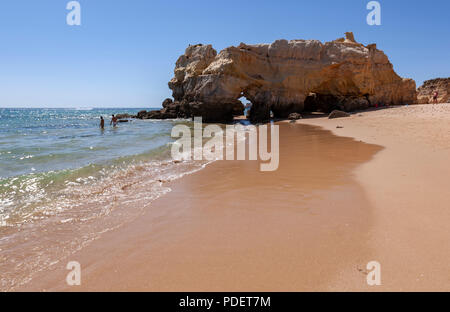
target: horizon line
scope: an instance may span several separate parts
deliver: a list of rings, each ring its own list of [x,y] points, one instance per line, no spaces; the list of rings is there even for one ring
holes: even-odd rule
[[[96,109],[138,109],[142,108],[143,109],[145,108],[149,109],[154,108],[159,109],[162,107],[43,107],[39,106],[31,107],[4,107],[0,106],[0,109],[77,109],[81,110]]]

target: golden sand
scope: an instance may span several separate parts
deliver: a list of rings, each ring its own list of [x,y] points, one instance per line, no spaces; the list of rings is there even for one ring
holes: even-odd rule
[[[331,120],[325,119],[304,120],[299,123],[317,125],[333,131],[337,135],[353,137],[364,142],[381,145],[385,147],[373,160],[358,168],[355,172],[357,180],[364,189],[373,211],[373,226],[369,233],[368,246],[374,253],[374,259],[381,264],[382,286],[368,289],[386,291],[450,291],[450,164],[450,104],[440,105],[418,105],[395,107],[353,115],[349,118]],[[330,286],[332,290],[360,290],[357,274],[349,268],[343,271]]]
[[[341,271],[349,267],[365,266],[372,252],[366,245],[367,234],[370,227],[372,210],[362,189],[353,179],[353,170],[373,157],[380,147],[357,142],[349,138],[338,137],[318,128],[288,124],[280,124],[280,166],[276,172],[260,172],[258,161],[217,161],[203,170],[172,183],[172,192],[154,202],[141,218],[117,230],[107,234],[66,261],[80,261],[82,268],[82,287],[71,288],[65,284],[66,268],[63,262],[55,272],[43,272],[23,289],[30,290],[145,291],[287,291],[326,290],[330,281]],[[366,284],[366,277],[360,273],[360,284]]]
[[[360,290],[367,291],[450,291],[450,211],[450,165],[450,105],[420,105],[377,110],[353,115],[349,118],[330,120],[323,118],[304,119],[296,123],[319,126],[332,131],[336,136],[325,130],[286,123],[280,128],[280,169],[270,173],[259,172],[259,162],[219,161],[196,173],[171,183],[172,192],[154,202],[141,218],[104,236],[68,259],[79,261],[82,266],[82,287],[68,287],[65,283],[67,271],[63,262],[56,270],[39,274],[22,290],[111,291],[330,291]],[[366,263],[377,260],[381,265],[382,286],[368,286],[366,282]]]

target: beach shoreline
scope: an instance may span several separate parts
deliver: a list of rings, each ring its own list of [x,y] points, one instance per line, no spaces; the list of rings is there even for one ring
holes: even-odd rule
[[[286,124],[280,124],[280,168],[270,173],[259,171],[259,161],[216,161],[202,170],[170,183],[171,192],[154,201],[142,216],[119,229],[109,232],[49,270],[40,273],[29,283],[16,290],[21,291],[250,291],[296,291],[327,290],[330,278],[347,266],[362,267],[372,251],[365,247],[366,234],[371,222],[371,211],[363,191],[354,180],[352,174],[354,168],[369,160],[380,150],[379,146],[360,143],[348,138],[340,138],[316,127]],[[78,261],[82,266],[83,278],[81,287],[69,287],[65,282],[67,272],[65,261]],[[365,284],[365,276],[356,271],[360,278],[360,283]]]
[[[258,162],[214,162],[204,169],[170,184],[171,192],[155,201],[145,215],[122,228],[106,234],[68,259],[81,262],[83,277],[82,286],[69,287],[64,282],[68,271],[62,266],[40,274],[30,283],[16,290],[34,291],[295,291],[447,291],[450,284],[448,270],[449,211],[446,205],[450,199],[445,183],[449,168],[445,165],[449,155],[450,145],[443,133],[450,131],[450,105],[417,105],[393,107],[361,112],[343,119],[307,118],[283,126],[301,130],[301,124],[309,125],[309,146],[313,149],[310,166],[297,167],[296,162],[309,154],[299,155],[302,149],[291,150],[288,157],[280,160],[281,174],[265,185],[258,177]],[[367,262],[376,261],[381,264],[382,286],[370,286],[366,284]],[[285,192],[296,173],[300,172],[310,179],[303,184],[296,182],[293,193]],[[282,146],[303,146],[294,140],[296,131],[289,136],[280,133]],[[309,187],[307,196],[294,196],[295,190]],[[269,189],[278,185],[276,197]]]
[[[297,295],[312,293],[450,292],[450,66],[449,57],[450,1],[438,0],[433,4],[423,1],[272,1],[154,2],[138,0],[134,2],[68,1],[59,4],[54,1],[35,1],[25,6],[22,1],[4,1],[2,89],[0,93],[0,293],[51,293],[144,292],[154,296],[170,309],[188,309],[269,308],[280,303],[299,306]]]
[[[385,147],[370,161],[357,168],[355,172],[357,181],[362,186],[373,209],[373,226],[369,234],[368,243],[374,253],[374,261],[381,263],[382,285],[370,289],[376,291],[450,291],[450,272],[448,262],[450,258],[450,227],[447,223],[450,219],[448,180],[450,173],[448,162],[450,158],[450,142],[447,137],[450,132],[450,104],[428,105],[394,106],[371,111],[363,111],[341,119],[305,119],[297,122],[321,127],[341,136],[352,137],[356,140]],[[331,289],[351,291],[360,290],[355,284],[352,272],[348,270],[340,273],[340,278],[330,285]]]

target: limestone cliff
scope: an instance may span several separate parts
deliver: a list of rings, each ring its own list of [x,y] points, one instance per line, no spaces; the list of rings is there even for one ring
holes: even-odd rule
[[[243,106],[239,99],[244,95],[251,103],[250,118],[254,123],[269,120],[271,110],[275,117],[287,117],[292,113],[299,113],[305,110],[319,110],[328,112],[334,109],[349,111],[366,108],[370,106],[392,105],[416,102],[416,86],[413,80],[400,78],[394,71],[388,57],[373,44],[366,46],[355,41],[352,33],[347,33],[345,38],[325,43],[315,40],[278,40],[271,44],[248,45],[243,43],[236,47],[229,47],[217,54],[211,45],[190,45],[176,63],[175,76],[169,83],[175,101],[171,105],[170,109],[180,117],[202,116],[206,122],[229,121],[236,114],[242,113]]]
[[[419,104],[427,104],[432,102],[433,93],[436,91],[438,92],[438,103],[450,103],[450,78],[439,78],[426,81],[424,83],[418,90],[417,100]]]

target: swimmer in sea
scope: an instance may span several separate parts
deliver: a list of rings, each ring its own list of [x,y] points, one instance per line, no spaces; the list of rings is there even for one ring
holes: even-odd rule
[[[112,115],[112,119],[111,120],[110,125],[113,125],[113,127],[117,127],[118,120],[116,116],[115,118],[115,115]]]

